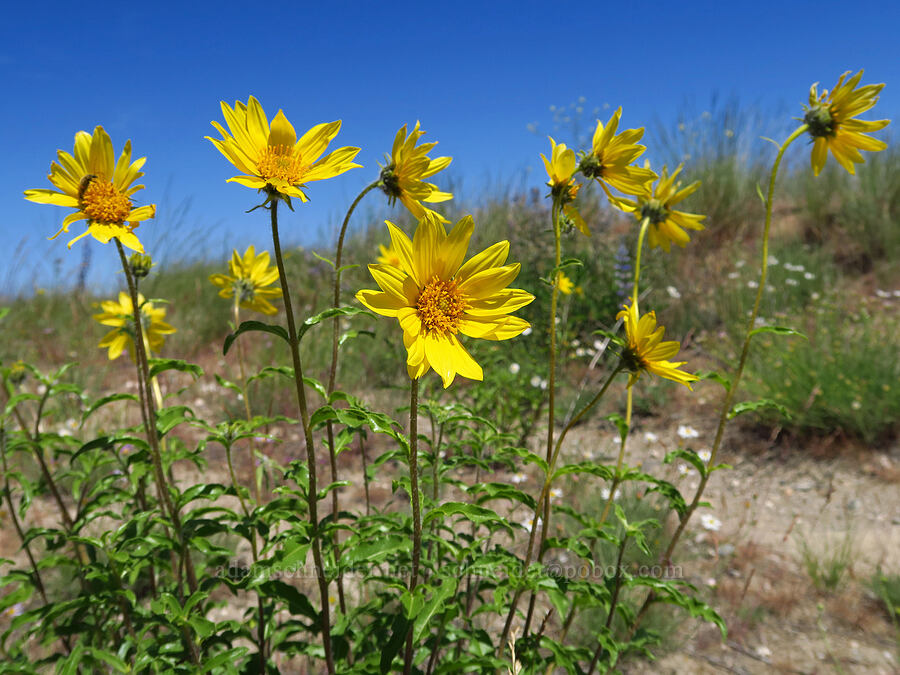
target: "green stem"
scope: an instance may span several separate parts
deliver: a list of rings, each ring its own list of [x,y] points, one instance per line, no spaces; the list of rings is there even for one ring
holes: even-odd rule
[[[138,298],[137,287],[122,245],[118,238],[114,238],[126,278],[132,305],[133,326],[135,331],[134,342],[138,373],[139,389],[145,414],[145,430],[150,447],[154,474],[161,500],[177,534],[191,594],[197,591],[197,581],[193,565],[184,538],[179,514],[174,505],[164,473],[157,431],[155,427],[156,412],[150,388],[149,368],[146,351],[141,318],[141,309]]]
[[[723,439],[724,431],[734,396],[740,382],[748,357],[750,345],[767,279],[768,255],[773,203],[777,174],[784,153],[789,145],[807,131],[808,126],[804,124],[795,130],[780,146],[771,170],[767,194],[765,220],[762,243],[760,278],[755,301],[747,325],[747,329],[737,369],[727,390],[722,406],[711,452],[707,467],[713,466]],[[709,472],[701,478],[693,500],[681,520],[669,544],[660,560],[664,562],[669,560],[692,515],[697,508],[709,479]],[[632,622],[628,635],[630,640],[656,595],[651,591]]]
[[[419,567],[421,552],[421,519],[419,498],[417,457],[418,453],[418,379],[412,379],[410,390],[410,416],[409,451],[410,492],[413,520],[413,536],[412,569],[409,584],[409,592],[412,597],[417,585]],[[414,622],[410,625],[407,635],[404,662],[404,675],[410,675],[412,667],[413,655]]]
[[[239,340],[237,344],[239,369],[245,413],[248,422],[252,422],[252,410],[250,399],[249,386],[247,382],[243,344]],[[257,507],[261,505],[260,484],[256,474],[255,465],[255,458],[256,450],[255,443],[252,437],[249,439],[251,454],[251,460],[250,464],[252,473],[252,482],[254,489],[254,496]],[[239,298],[236,292],[233,307],[234,330],[237,330],[240,325]]]
[[[336,248],[333,279],[333,288],[332,307],[338,309],[340,302],[343,245],[346,232],[352,214],[357,206],[366,194],[380,184],[380,179],[365,187],[351,204],[344,218],[340,231]],[[334,316],[332,323],[332,354],[327,391],[329,397],[334,392],[339,354],[339,332],[340,316]],[[333,541],[333,554],[338,568],[337,581],[339,604],[342,613],[346,613],[346,608],[342,574],[340,570],[340,549],[336,529]],[[326,432],[328,444],[331,478],[332,484],[338,481],[333,424],[329,419],[326,425]],[[331,491],[333,519],[337,521],[339,510],[339,490],[336,488]]]
[[[606,629],[609,629],[612,623],[621,588],[622,568],[622,562],[628,536],[626,535],[622,539],[619,547],[615,573],[614,586],[610,607],[605,625]],[[597,646],[587,672],[588,675],[592,674],[603,651],[603,645],[601,641]]]
[[[311,538],[316,577],[320,591],[323,644],[328,674],[335,675],[334,663],[332,651],[328,589],[321,551],[317,502],[316,455],[309,418],[298,339],[291,301],[289,288],[285,272],[278,230],[277,212],[278,198],[273,198],[269,207],[274,250],[282,289],[296,389],[296,393],[307,452],[308,476],[307,502],[312,533]]]
[[[650,221],[648,217],[644,217],[641,221],[635,256],[635,270],[632,295],[632,301],[636,312],[638,312],[639,282],[641,267],[641,260],[643,243]]]

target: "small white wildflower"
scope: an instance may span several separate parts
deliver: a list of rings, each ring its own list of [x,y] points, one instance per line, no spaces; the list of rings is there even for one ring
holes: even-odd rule
[[[730,279],[735,280],[733,279],[738,279],[740,275],[738,272],[731,272],[726,276]]]
[[[689,466],[684,463],[679,463],[677,468],[679,476],[686,476],[689,474],[690,470]]]
[[[813,301],[817,301],[819,300],[821,296],[820,295],[818,292],[813,292],[810,297]]]
[[[45,385],[41,384],[36,389],[38,395],[42,396],[47,392],[47,388]]]
[[[810,272],[805,272],[803,276],[807,280],[811,280],[815,279],[815,274],[814,274]]]
[[[527,518],[522,520],[520,524],[530,533],[535,525],[535,521],[533,517]],[[541,520],[539,517],[536,522],[537,527],[539,528],[541,524]]]
[[[858,400],[854,400],[851,404],[851,408],[854,410],[860,410],[862,407],[862,403]]]
[[[659,438],[656,433],[648,431],[644,435],[646,441],[652,443],[658,442]]]
[[[677,430],[677,434],[680,438],[685,439],[695,438],[699,437],[699,432],[695,429],[689,425],[679,425]]]
[[[792,278],[789,278],[785,279],[785,284],[791,286],[797,286],[799,282],[796,279]]]
[[[607,487],[602,487],[601,490],[601,498],[604,500],[608,500],[610,497],[610,489]],[[612,500],[617,500],[621,495],[621,489],[617,489],[613,494]]]
[[[603,343],[602,341],[598,339],[593,342],[593,347],[595,351],[600,351],[603,347]]]
[[[892,293],[890,291],[886,291],[881,289],[876,289],[875,293],[877,297],[884,299],[887,299],[892,297]]]
[[[774,286],[770,284],[766,284],[765,288],[766,292],[768,292],[770,293],[775,291],[775,287]]]
[[[675,299],[680,299],[681,295],[676,287],[669,285],[671,286],[667,286],[666,290],[669,296]]]
[[[548,381],[545,379],[541,379],[540,383],[540,387],[542,390],[546,390],[548,385]]]
[[[728,138],[732,138],[734,135],[734,131],[730,129],[726,129],[724,132],[725,136]]]
[[[708,463],[710,460],[712,455],[711,450],[707,449],[703,449],[697,452],[699,457],[704,463]]]
[[[762,658],[769,658],[772,654],[771,650],[767,646],[762,645],[757,647],[755,651],[758,656]]]
[[[24,613],[24,604],[20,602],[13,605],[5,610],[5,614],[10,617],[17,617]]]
[[[900,298],[900,289],[898,289],[893,291],[893,296],[899,298]]]
[[[530,326],[524,330],[521,334],[523,336],[527,336],[531,334],[532,333],[532,329]]]
[[[742,259],[740,259],[735,263],[735,267],[740,268],[741,268],[746,265],[746,261]]]
[[[540,388],[541,386],[541,380],[540,376],[536,375],[532,376],[529,382],[531,387],[536,388]]]
[[[779,260],[773,255],[769,255],[767,261],[769,266],[776,266],[779,264]]]
[[[586,349],[581,347],[578,347],[575,351],[576,358],[577,357],[581,358],[583,357],[588,353]]]
[[[509,366],[509,372],[514,375],[517,375],[520,371],[520,365],[517,363],[511,363]]]
[[[549,493],[549,496],[552,502],[559,499],[563,496],[563,491],[559,488],[552,488]]]
[[[710,514],[703,514],[700,519],[702,527],[707,530],[712,531],[719,531],[722,525],[721,521],[714,516]]]
[[[759,285],[757,281],[753,280],[751,280],[747,282],[747,287],[752,289],[756,289]]]
[[[580,340],[576,339],[572,340],[571,345],[574,348],[576,348],[580,346],[581,345]]]
[[[758,328],[764,326],[768,325],[768,320],[764,317],[756,317],[754,321],[754,327]]]
[[[712,588],[716,588],[717,586],[717,582],[715,578],[710,577],[706,579],[705,584],[710,587]]]
[[[511,481],[516,484],[521,484],[527,480],[527,475],[521,472],[517,472],[511,477]]]

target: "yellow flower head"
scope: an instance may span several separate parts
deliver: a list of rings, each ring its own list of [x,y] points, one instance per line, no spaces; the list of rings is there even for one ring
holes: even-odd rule
[[[634,195],[642,195],[648,191],[650,182],[657,178],[656,174],[648,168],[632,166],[633,162],[646,150],[645,146],[636,143],[643,137],[644,128],[623,130],[620,134],[616,134],[622,111],[620,106],[605,125],[598,120],[592,144],[592,150],[581,159],[579,169],[587,178],[595,178],[609,196],[609,185],[625,194]]]
[[[229,264],[230,275],[217,273],[210,276],[209,280],[216,286],[220,288],[219,295],[224,298],[235,298],[240,307],[270,315],[276,314],[277,310],[266,298],[282,296],[280,287],[265,288],[279,279],[278,267],[268,265],[270,261],[269,253],[265,251],[256,256],[254,245],[247,248],[242,258],[235,249]]]
[[[113,237],[132,250],[143,252],[143,246],[133,231],[140,222],[155,217],[155,205],[135,207],[131,195],[142,189],[144,185],[133,185],[143,174],[140,170],[147,158],[131,161],[131,140],[127,141],[120,156],[116,162],[111,139],[101,126],[96,126],[93,135],[81,130],[76,134],[73,155],[61,150],[57,152],[58,162],[52,162],[48,179],[59,190],[33,189],[25,190],[25,198],[34,202],[74,208],[76,212],[65,217],[61,228],[51,239],[68,230],[71,224],[80,220],[87,220],[87,230],[68,243],[69,249],[77,241],[89,234],[102,243],[108,243]]]
[[[391,203],[399,199],[416,218],[422,218],[428,209],[420,202],[436,203],[452,199],[452,193],[440,191],[436,186],[423,180],[446,168],[452,161],[451,157],[428,158],[427,153],[438,144],[433,142],[416,145],[419,139],[425,132],[420,130],[420,124],[417,120],[414,130],[407,135],[407,125],[402,126],[396,134],[390,156],[386,156],[386,165],[382,170],[380,176],[382,190],[387,194]],[[445,218],[439,217],[443,222],[447,222]]]
[[[557,275],[557,280],[556,280],[559,291],[565,295],[570,295],[575,289],[574,284],[570,278],[565,275],[561,270]]]
[[[127,347],[134,361],[134,327],[133,308],[130,295],[120,291],[118,301],[112,300],[101,302],[102,313],[95,314],[93,318],[103,325],[110,326],[114,329],[106,334],[98,344],[100,348],[108,347],[108,360],[116,360]],[[154,307],[152,303],[146,301],[140,293],[138,298],[141,314],[143,335],[148,349],[159,354],[164,343],[164,336],[173,333],[177,330],[164,321],[166,309]]]
[[[438,216],[427,213],[419,222],[412,241],[392,223],[387,222],[393,247],[400,257],[400,267],[380,264],[369,265],[369,270],[381,290],[360,290],[355,297],[365,306],[378,314],[397,318],[403,331],[403,340],[408,353],[407,370],[410,378],[419,379],[432,368],[441,376],[445,388],[449,386],[457,374],[470,379],[483,380],[482,369],[462,345],[457,335],[494,340],[510,339],[522,333],[531,324],[509,314],[531,302],[535,297],[523,290],[506,288],[519,274],[520,264],[506,264],[509,248],[509,241],[499,242],[463,263],[474,226],[471,215],[461,219],[448,235]]]
[[[391,244],[387,248],[383,245],[379,245],[380,254],[377,258],[377,262],[383,265],[389,265],[395,267],[400,267],[401,265],[399,256]]]
[[[237,100],[233,108],[221,101],[221,108],[228,128],[228,132],[216,121],[211,122],[222,136],[222,140],[206,137],[243,175],[232,177],[227,181],[266,191],[269,195],[283,198],[298,197],[303,202],[309,201],[302,189],[308,182],[334,177],[360,165],[352,163],[360,148],[342,147],[321,158],[328,145],[340,130],[341,121],[316,125],[298,140],[295,130],[280,109],[270,124],[259,102],[252,95],[246,104]]]
[[[661,247],[668,253],[672,242],[683,248],[691,240],[686,230],[705,230],[701,222],[707,216],[674,210],[672,207],[694,193],[700,186],[699,180],[682,188],[681,182],[675,180],[684,166],[680,165],[670,176],[665,165],[657,184],[651,191],[643,195],[639,195],[636,201],[627,199],[614,199],[613,203],[623,210],[633,213],[638,222],[648,217],[650,223],[647,232],[647,240],[651,248]]]
[[[865,163],[859,150],[880,151],[888,147],[885,143],[862,133],[881,130],[889,124],[889,120],[868,121],[853,119],[858,115],[871,109],[878,102],[878,95],[885,84],[867,85],[857,88],[863,74],[861,70],[844,84],[850,70],[841,75],[834,89],[817,93],[817,82],[811,86],[808,105],[804,120],[814,141],[811,156],[811,163],[814,174],[818,176],[826,163],[828,148],[842,167],[851,174],[855,174],[855,164]]]
[[[627,342],[621,356],[623,364],[630,373],[629,387],[635,382],[643,371],[683,384],[691,389],[690,383],[700,378],[679,369],[685,362],[672,362],[668,360],[679,352],[680,343],[676,341],[661,342],[665,330],[662,326],[658,327],[654,311],[639,317],[635,303],[630,306],[623,305],[624,309],[618,313],[617,319],[623,318]]]
[[[550,179],[547,184],[551,189],[551,194],[562,206],[564,212],[584,235],[590,236],[590,231],[582,217],[575,208],[573,203],[576,198],[581,185],[575,182],[573,177],[577,167],[575,152],[564,144],[557,144],[551,136],[550,139],[552,150],[550,161],[542,152],[541,156]]]

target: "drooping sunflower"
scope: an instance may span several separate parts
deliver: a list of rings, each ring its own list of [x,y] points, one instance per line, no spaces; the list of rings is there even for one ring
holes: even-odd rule
[[[206,136],[228,160],[243,173],[227,180],[260,190],[265,190],[270,197],[297,197],[303,202],[309,201],[302,189],[309,182],[333,177],[362,165],[352,163],[360,148],[340,147],[322,158],[322,154],[341,128],[341,120],[314,126],[298,139],[294,128],[280,109],[269,124],[261,104],[251,95],[247,104],[237,100],[233,108],[222,100],[221,107],[228,128],[228,132],[216,120],[211,123],[222,136],[221,140]]]
[[[575,151],[564,144],[557,144],[554,139],[550,137],[552,152],[549,161],[543,153],[541,154],[546,170],[550,179],[547,184],[551,189],[551,193],[561,204],[564,212],[584,235],[590,236],[590,231],[584,220],[578,212],[573,203],[576,198],[581,185],[575,182],[574,175],[577,169],[577,163]]]
[[[380,174],[381,186],[391,203],[399,199],[416,218],[422,218],[428,209],[421,202],[434,203],[442,202],[452,199],[452,193],[440,191],[437,186],[423,180],[446,168],[452,161],[451,157],[428,158],[427,153],[436,146],[437,142],[424,143],[417,146],[418,139],[426,132],[420,130],[420,124],[418,120],[413,130],[407,136],[407,127],[404,123],[395,136],[390,156],[386,156],[386,163]],[[439,216],[443,222],[448,222],[443,217]]]
[[[829,148],[840,165],[851,174],[855,174],[855,165],[865,162],[859,150],[874,152],[884,150],[887,144],[862,133],[881,130],[889,124],[889,120],[866,121],[853,118],[872,108],[877,102],[884,84],[868,85],[857,88],[863,74],[862,69],[845,83],[844,80],[851,72],[842,73],[835,87],[830,92],[825,90],[819,95],[816,82],[811,87],[804,121],[808,126],[808,133],[814,138],[810,162],[814,173],[817,177],[825,165]]]
[[[400,266],[373,264],[368,268],[381,290],[360,290],[355,296],[364,306],[381,315],[397,318],[403,331],[403,341],[408,353],[407,370],[410,378],[419,379],[432,368],[441,376],[445,388],[449,386],[457,374],[470,379],[483,380],[482,369],[460,342],[458,335],[493,340],[503,340],[515,337],[529,327],[529,322],[509,314],[532,302],[535,296],[523,290],[506,288],[519,274],[520,264],[506,264],[510,242],[500,241],[463,263],[474,226],[471,215],[461,219],[448,235],[442,223],[435,215],[427,213],[419,222],[412,240],[392,223],[387,222],[393,247],[400,257]]]
[[[229,275],[218,273],[210,275],[209,280],[220,289],[219,296],[225,298],[235,298],[240,307],[268,315],[275,315],[278,311],[266,298],[282,297],[281,287],[265,288],[280,279],[277,267],[268,265],[271,259],[267,250],[256,255],[254,246],[250,245],[242,257],[235,249],[229,262]]]
[[[700,378],[679,369],[685,362],[673,362],[668,360],[676,355],[680,348],[680,343],[676,341],[662,342],[664,327],[658,326],[654,311],[639,317],[637,308],[632,301],[632,305],[623,305],[624,309],[619,312],[616,319],[623,318],[627,344],[623,347],[621,358],[625,369],[630,373],[629,386],[633,384],[643,371],[683,384],[691,389],[690,383]]]
[[[691,240],[686,230],[705,230],[701,222],[707,216],[674,210],[673,206],[694,193],[700,186],[700,182],[696,181],[682,188],[681,182],[675,180],[684,166],[680,165],[670,176],[667,169],[664,165],[659,181],[652,190],[634,200],[625,198],[612,200],[614,204],[625,211],[632,213],[638,221],[649,218],[649,227],[647,231],[647,241],[651,248],[661,247],[668,253],[672,242],[683,248]]]
[[[67,243],[69,248],[78,240],[88,235],[106,244],[114,237],[130,249],[143,253],[143,246],[133,231],[139,223],[155,216],[156,205],[134,206],[132,196],[144,187],[133,183],[144,175],[140,170],[147,158],[131,159],[131,140],[127,141],[117,162],[109,135],[98,125],[92,134],[80,130],[75,136],[73,155],[59,149],[57,154],[58,162],[52,162],[48,179],[59,190],[33,189],[24,191],[25,198],[33,202],[75,208],[76,212],[66,216],[60,230],[49,239],[54,239],[78,220],[87,220],[87,230]]]
[[[396,267],[400,267],[400,257],[394,249],[392,245],[386,247],[383,245],[379,245],[379,250],[380,254],[376,259],[379,264],[388,265]]]
[[[108,360],[116,360],[127,347],[133,361],[134,357],[134,328],[133,307],[130,296],[124,292],[120,292],[117,300],[102,301],[101,306],[102,312],[92,317],[103,325],[114,327],[113,330],[106,334],[97,345],[101,348],[108,348]],[[152,303],[145,300],[142,294],[138,294],[138,303],[140,307],[143,334],[147,345],[151,351],[159,353],[164,345],[165,335],[175,333],[176,329],[164,321],[166,310],[161,307],[154,307]]]
[[[658,176],[647,167],[639,167],[631,165],[647,148],[636,143],[643,137],[644,128],[627,129],[616,135],[622,111],[620,106],[605,125],[599,119],[593,138],[591,152],[583,155],[578,168],[586,177],[596,179],[609,197],[609,185],[627,195],[640,195],[648,192],[649,184]]]

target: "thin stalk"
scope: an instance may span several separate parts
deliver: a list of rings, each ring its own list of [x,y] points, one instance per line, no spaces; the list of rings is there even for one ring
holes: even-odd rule
[[[249,386],[247,382],[244,353],[242,341],[238,341],[237,346],[238,354],[239,372],[241,380],[241,386],[246,418],[248,422],[252,422],[252,410],[250,400]],[[260,485],[255,470],[255,458],[256,450],[255,443],[252,437],[249,439],[251,454],[250,459],[250,463],[252,474],[252,482],[254,490],[254,498],[257,506],[261,505]],[[240,325],[239,298],[236,292],[233,307],[233,317],[235,331]]]
[[[381,184],[380,179],[365,187],[351,204],[344,218],[339,234],[335,255],[333,278],[333,287],[332,308],[337,309],[340,304],[343,245],[346,232],[351,216],[362,199],[370,191]],[[332,323],[332,355],[327,390],[329,399],[335,387],[339,353],[340,316],[334,316]],[[336,528],[333,543],[333,554],[338,567],[337,582],[339,605],[342,613],[346,613],[346,608],[343,581],[343,575],[340,569],[340,551],[338,539],[338,531]],[[326,426],[331,476],[331,483],[338,482],[333,423],[328,419]],[[339,490],[336,488],[331,491],[333,519],[337,521],[339,510]]]
[[[150,379],[141,318],[141,310],[138,299],[137,286],[121,243],[118,238],[114,238],[126,278],[132,303],[132,310],[135,331],[134,342],[138,370],[139,390],[142,400],[145,429],[150,447],[154,474],[161,500],[174,527],[180,546],[189,589],[192,594],[196,591],[198,586],[195,571],[184,537],[179,514],[174,505],[166,480],[159,445],[159,440],[155,424],[156,414],[153,398],[150,394]],[[189,640],[192,656],[196,656],[192,641]]]
[[[266,669],[265,615],[262,597],[257,590],[257,602],[259,615],[258,634],[257,639],[260,657],[260,673],[264,673]],[[233,465],[231,449],[231,442],[225,445],[227,464],[232,484],[238,499],[245,518],[249,518],[250,514],[240,488]],[[251,551],[252,559],[255,565],[258,561],[258,551],[255,533],[251,527],[250,536]]]
[[[621,588],[622,568],[622,564],[623,556],[627,541],[627,533],[623,538],[619,547],[615,576],[614,585],[610,608],[605,625],[608,630],[612,623]],[[592,674],[602,653],[603,649],[602,643],[600,643],[595,651],[591,662],[588,669],[588,675]]]
[[[60,511],[65,528],[71,532],[73,528],[73,522],[63,501],[59,490],[46,463],[42,447],[39,442],[40,434],[40,422],[41,414],[49,393],[49,387],[39,403],[34,433],[30,431],[28,426],[18,407],[13,408],[13,413],[22,431],[32,446],[43,476]],[[4,393],[7,404],[9,400],[9,394],[5,386],[0,387]]]
[[[371,511],[371,507],[369,487],[369,480],[367,470],[367,464],[368,466],[365,443],[365,438],[362,432],[360,433],[359,438],[361,458],[362,462],[364,487],[366,507],[366,516],[369,516]]]
[[[537,520],[540,516],[539,511],[545,499],[549,498],[549,492],[555,467],[563,442],[571,429],[601,400],[616,376],[623,368],[621,362],[610,374],[595,397],[586,405],[567,423],[557,440],[556,446],[551,455],[544,484],[536,504],[534,521],[532,526],[523,569],[527,572],[529,566],[533,558],[534,546],[537,529]],[[522,591],[518,589],[514,595],[501,637],[500,646],[498,657],[502,659],[518,601],[521,595]],[[542,548],[546,535],[546,527],[541,532],[541,544]]]
[[[271,200],[269,208],[274,250],[282,288],[291,354],[295,377],[296,393],[307,452],[308,478],[307,500],[310,522],[312,529],[312,547],[315,571],[320,593],[322,624],[322,636],[328,674],[334,675],[335,670],[331,643],[330,612],[328,597],[328,583],[326,579],[321,552],[317,500],[316,458],[315,447],[309,421],[309,415],[297,334],[290,294],[285,271],[278,230],[277,212],[278,198]]]
[[[789,145],[807,131],[808,127],[804,124],[797,128],[780,146],[771,170],[765,206],[766,207],[762,246],[759,284],[753,307],[747,323],[747,330],[742,348],[738,366],[724,398],[707,468],[713,466],[722,441],[733,399],[743,373],[749,353],[749,349],[767,279],[768,255],[773,203],[777,173],[785,151]],[[676,546],[699,503],[709,478],[709,473],[701,479],[694,497],[661,558],[662,562],[670,560]],[[627,638],[630,640],[656,596],[651,590],[630,626]]]
[[[599,521],[601,526],[604,524],[608,516],[617,489],[620,483],[620,477],[626,451],[626,441],[630,434],[631,423],[633,407],[633,397],[632,386],[629,384],[627,388],[626,403],[626,416],[625,420],[627,429],[625,436],[620,441],[620,447],[617,459],[616,468],[609,494]]]
[[[31,566],[35,586],[36,586],[45,606],[49,604],[41,574],[31,550],[29,542],[25,535],[18,518],[15,506],[12,500],[12,493],[9,481],[9,470],[6,457],[6,429],[0,425],[0,459],[2,463],[4,482],[4,493],[12,522]],[[66,636],[59,635],[67,653],[71,654],[71,646]],[[1,386],[5,389],[5,382]]]
[[[413,520],[413,536],[412,569],[409,584],[409,593],[413,595],[417,584],[421,550],[421,520],[419,499],[417,458],[418,452],[418,380],[412,378],[410,389],[410,411],[409,454],[410,492]],[[404,662],[404,675],[410,675],[413,661],[413,644],[414,622],[409,628],[407,635]]]

